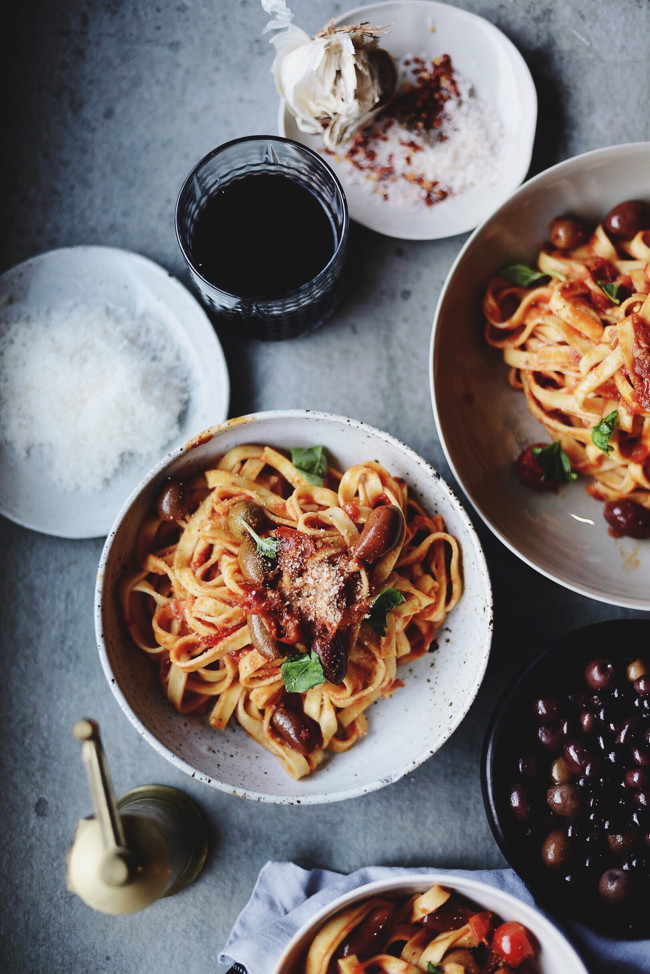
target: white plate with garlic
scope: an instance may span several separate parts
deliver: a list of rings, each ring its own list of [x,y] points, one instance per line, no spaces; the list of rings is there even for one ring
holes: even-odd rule
[[[537,97],[532,77],[519,51],[496,26],[473,13],[430,0],[394,0],[352,9],[311,37],[292,23],[293,16],[282,0],[262,0],[265,9],[276,16],[268,26],[276,52],[272,69],[281,99],[278,120],[279,134],[306,144],[326,158],[343,184],[352,219],[377,232],[400,239],[438,239],[468,232],[488,217],[523,181],[529,168],[537,120]]]

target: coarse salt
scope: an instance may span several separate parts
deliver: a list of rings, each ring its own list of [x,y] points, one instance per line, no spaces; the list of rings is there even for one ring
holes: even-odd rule
[[[189,368],[179,349],[161,323],[145,315],[132,316],[123,308],[75,304],[30,314],[12,314],[11,305],[2,309],[0,336],[0,437],[24,459],[36,451],[47,469],[47,479],[65,490],[91,491],[101,489],[128,459],[157,459],[180,433],[180,424],[190,398]]]
[[[493,108],[477,97],[470,81],[454,71],[448,55],[433,59],[409,55],[397,59],[400,73],[400,92],[411,91],[426,104],[422,119],[417,123],[413,114],[405,121],[399,118],[398,102],[390,106],[348,144],[345,154],[336,154],[335,159],[346,180],[351,184],[366,185],[385,200],[404,207],[431,206],[449,197],[455,197],[479,183],[489,185],[496,182],[503,148],[502,124]],[[431,109],[437,99],[437,112]]]

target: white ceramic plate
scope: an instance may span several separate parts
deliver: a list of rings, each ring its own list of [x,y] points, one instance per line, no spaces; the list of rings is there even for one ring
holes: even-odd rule
[[[163,756],[195,778],[226,792],[258,800],[281,803],[324,803],[365,794],[389,784],[421,764],[444,744],[466,714],[482,681],[491,644],[492,606],[489,576],[478,538],[460,503],[440,477],[424,460],[396,439],[359,421],[308,411],[266,412],[235,419],[196,438],[196,444],[175,452],[158,465],[127,501],[106,540],[97,579],[95,620],[100,657],[109,683],[121,706],[140,733]],[[179,715],[162,694],[155,666],[131,642],[122,620],[116,590],[131,559],[137,531],[167,475],[182,478],[211,465],[231,447],[248,443],[262,443],[281,448],[322,444],[340,470],[368,458],[381,462],[391,473],[406,480],[427,511],[443,514],[448,530],[459,539],[463,557],[465,592],[443,624],[438,650],[403,668],[400,675],[405,684],[389,698],[378,701],[369,709],[369,730],[365,738],[345,753],[331,755],[311,776],[296,782],[284,771],[278,760],[234,725],[221,732],[210,728],[204,715]]]
[[[177,344],[189,381],[190,401],[181,419],[181,433],[166,445],[168,449],[188,439],[196,431],[226,418],[229,400],[229,377],[221,346],[206,313],[185,288],[164,269],[140,255],[115,248],[92,246],[80,246],[49,251],[13,268],[0,277],[0,328],[9,324],[11,316],[30,316],[33,321],[45,320],[52,309],[74,305],[108,307],[122,313],[153,319],[160,331],[160,340]],[[47,534],[71,538],[105,536],[125,498],[158,458],[151,455],[130,455],[102,488],[96,491],[62,489],[50,478],[40,450],[31,451],[26,459],[5,442],[0,442],[0,512],[15,522]],[[76,462],[85,463],[81,455]]]
[[[531,75],[520,53],[508,38],[491,23],[475,14],[446,4],[424,0],[399,0],[356,8],[337,18],[335,24],[352,24],[366,21],[376,26],[393,24],[390,32],[382,38],[380,45],[395,56],[414,55],[437,56],[448,53],[457,72],[472,82],[476,96],[494,109],[502,125],[503,135],[497,182],[480,182],[457,196],[428,207],[411,208],[380,199],[367,183],[350,182],[344,170],[329,153],[324,156],[340,178],[348,200],[350,217],[366,227],[386,235],[402,239],[438,239],[462,233],[474,228],[501,204],[524,179],[529,168],[537,119],[537,95]],[[279,133],[316,149],[323,145],[320,138],[302,133],[282,101],[279,111]]]
[[[575,951],[556,927],[536,910],[509,893],[471,878],[443,873],[419,873],[378,880],[338,897],[316,912],[296,933],[273,970],[273,974],[282,974],[302,970],[299,961],[319,930],[334,914],[364,900],[374,897],[401,897],[423,892],[435,884],[451,889],[471,900],[484,910],[497,914],[504,922],[513,921],[520,922],[533,934],[540,947],[535,969],[541,974],[587,974],[587,970]]]
[[[453,472],[473,505],[494,533],[516,554],[535,569],[569,589],[607,603],[650,611],[650,542],[609,536],[601,505],[586,494],[586,477],[554,492],[536,492],[520,484],[512,462],[526,445],[546,438],[543,429],[528,412],[523,396],[507,384],[507,370],[498,351],[484,343],[481,299],[488,280],[501,267],[517,262],[533,264],[553,217],[570,212],[596,223],[618,202],[638,197],[650,200],[650,142],[598,149],[561,163],[530,180],[471,236],[452,267],[438,303],[431,339],[431,398],[440,438]]]

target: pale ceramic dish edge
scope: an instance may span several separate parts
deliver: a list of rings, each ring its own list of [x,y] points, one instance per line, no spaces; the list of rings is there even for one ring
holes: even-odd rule
[[[381,45],[397,57],[407,54],[437,56],[446,53],[451,56],[455,70],[473,83],[477,96],[490,106],[494,106],[503,128],[502,143],[509,143],[501,159],[500,176],[495,184],[480,183],[431,207],[405,207],[382,200],[365,185],[351,182],[343,169],[328,152],[325,157],[341,181],[347,197],[351,219],[377,232],[400,239],[439,239],[463,233],[474,228],[505,199],[524,180],[530,164],[537,121],[537,93],[529,69],[517,48],[494,24],[472,12],[433,0],[390,0],[349,10],[336,18],[334,24],[368,22],[381,26],[392,23],[392,29],[381,41]],[[285,104],[280,102],[277,124],[279,133],[317,150],[321,140],[300,131]]]
[[[221,344],[203,308],[187,289],[161,266],[138,253],[105,246],[81,245],[44,252],[7,270],[0,279],[0,289],[9,307],[30,315],[71,304],[108,307],[155,320],[178,345],[191,387],[189,404],[181,419],[179,435],[170,438],[170,447],[184,441],[197,427],[226,418],[229,399],[229,376]],[[17,524],[54,536],[69,538],[105,537],[123,500],[152,465],[152,455],[126,457],[107,483],[98,491],[66,490],[47,480],[47,467],[37,449],[23,459],[7,444],[0,444],[3,475],[0,485],[0,511]]]
[[[437,305],[430,341],[430,394],[437,431],[450,467],[469,501],[498,538],[523,561],[543,575],[573,591],[606,603],[650,611],[650,543],[627,538],[613,539],[608,533],[601,505],[586,494],[587,477],[560,488],[557,493],[533,491],[519,483],[513,464],[518,454],[529,443],[548,440],[548,435],[527,410],[522,394],[510,388],[500,353],[484,342],[480,298],[489,279],[500,267],[510,263],[534,263],[552,217],[569,211],[597,222],[622,199],[650,196],[650,142],[600,148],[565,161],[530,179],[468,239],[448,274]]]
[[[492,628],[492,598],[489,576],[481,546],[466,512],[441,478],[420,456],[388,434],[353,419],[308,411],[278,411],[240,417],[213,428],[163,459],[125,503],[105,543],[98,570],[95,599],[95,627],[101,663],[115,697],[130,721],[157,752],[193,777],[223,791],[257,800],[281,803],[325,803],[368,793],[401,778],[437,751],[463,720],[480,686],[488,660]],[[403,476],[429,511],[444,515],[448,530],[459,538],[463,553],[465,592],[439,632],[439,649],[404,667],[400,675],[406,685],[370,708],[368,735],[348,752],[335,755],[309,777],[296,782],[288,776],[274,756],[249,739],[240,727],[220,732],[211,729],[202,715],[179,715],[163,696],[153,664],[134,647],[124,629],[116,589],[126,568],[131,562],[135,533],[167,475],[203,469],[232,447],[247,442],[267,442],[278,447],[325,445],[333,462],[345,467],[367,458],[380,461],[397,476]]]
[[[414,874],[388,879],[381,879],[340,896],[319,910],[294,936],[287,946],[273,970],[274,974],[298,974],[299,968],[295,966],[319,929],[334,914],[351,905],[373,896],[389,894],[398,895],[422,892],[434,884],[449,888],[471,899],[479,906],[497,913],[505,921],[512,920],[521,922],[532,932],[539,942],[540,950],[538,961],[540,974],[587,974],[587,970],[574,949],[555,926],[532,907],[508,893],[470,878],[432,872]]]

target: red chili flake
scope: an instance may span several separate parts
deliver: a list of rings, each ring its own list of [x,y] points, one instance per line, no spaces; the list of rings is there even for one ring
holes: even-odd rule
[[[441,128],[447,119],[446,104],[450,99],[460,99],[460,93],[450,56],[446,54],[433,60],[411,56],[401,63],[409,75],[393,100],[371,125],[357,133],[346,153],[346,159],[355,169],[379,184],[404,180],[420,188],[425,206],[431,206],[450,195],[451,190],[425,177],[414,168],[413,156],[424,151],[425,145],[420,139],[430,133],[440,142],[446,138]],[[399,144],[409,151],[394,161],[391,154],[388,165],[379,163],[378,147],[389,140],[395,125],[406,131]],[[385,199],[390,199],[390,190],[377,187],[377,192]]]

